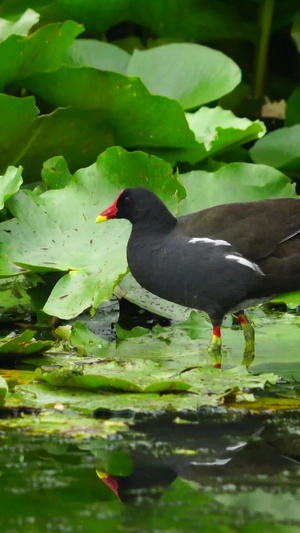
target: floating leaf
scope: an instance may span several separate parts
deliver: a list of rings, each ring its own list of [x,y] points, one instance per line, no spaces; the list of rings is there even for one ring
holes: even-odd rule
[[[9,338],[2,339],[0,346],[0,360],[3,361],[15,361],[13,360],[30,356],[34,354],[42,353],[48,349],[53,345],[53,341],[46,341],[36,340],[34,337],[35,332],[30,330],[25,330],[22,334]]]
[[[101,365],[93,365],[93,372],[99,372],[102,374],[95,373],[91,374],[85,373],[77,367],[71,369],[63,367],[58,369],[49,367],[44,372],[43,367],[36,369],[35,376],[37,380],[43,380],[55,386],[79,388],[98,391],[105,390],[111,390],[127,392],[168,392],[185,391],[190,388],[189,384],[183,382],[179,380],[174,380],[170,379],[166,380],[152,382],[155,377],[153,371],[163,374],[170,374],[161,370],[157,364],[145,360],[138,362],[123,364],[115,362],[111,363],[101,363]],[[135,381],[128,380],[129,377]]]
[[[79,321],[77,321],[71,331],[70,339],[71,343],[77,350],[80,355],[86,355],[103,356],[103,354],[110,344],[105,340],[97,335],[93,333],[83,324]]]

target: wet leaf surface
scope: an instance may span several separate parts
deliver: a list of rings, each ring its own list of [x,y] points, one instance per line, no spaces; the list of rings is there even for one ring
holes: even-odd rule
[[[4,363],[10,360],[12,364],[15,360],[26,357],[41,353],[52,347],[53,343],[52,341],[48,340],[47,341],[37,340],[34,337],[36,331],[26,330],[19,335],[6,337],[8,338],[1,339],[0,344],[0,361]]]

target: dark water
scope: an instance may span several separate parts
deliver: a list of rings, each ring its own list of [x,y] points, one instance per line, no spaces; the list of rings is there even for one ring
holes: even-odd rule
[[[280,531],[284,532],[300,531],[300,464],[299,413],[294,411],[284,415],[256,415],[203,409],[191,419],[176,419],[172,416],[148,420],[143,418],[133,421],[130,432],[115,435],[107,440],[96,438],[77,440],[54,435],[38,436],[25,435],[22,431],[10,430],[0,433],[1,533],[72,532],[116,531],[121,532],[184,532],[188,531],[227,532],[241,531],[245,533]],[[99,477],[110,473],[109,481]]]

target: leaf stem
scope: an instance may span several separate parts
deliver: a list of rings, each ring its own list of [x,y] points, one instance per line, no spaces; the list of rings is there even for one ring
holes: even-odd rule
[[[257,51],[256,64],[253,87],[253,96],[256,98],[264,95],[264,87],[268,55],[269,41],[270,37],[274,4],[274,0],[264,0],[259,11],[258,19],[259,39]]]

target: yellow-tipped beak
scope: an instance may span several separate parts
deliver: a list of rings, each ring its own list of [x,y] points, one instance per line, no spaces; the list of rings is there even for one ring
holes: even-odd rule
[[[108,220],[108,217],[103,215],[100,215],[96,218],[95,223],[99,223],[104,222]]]

